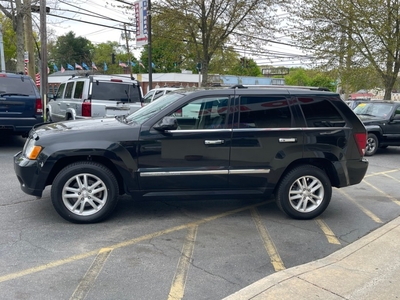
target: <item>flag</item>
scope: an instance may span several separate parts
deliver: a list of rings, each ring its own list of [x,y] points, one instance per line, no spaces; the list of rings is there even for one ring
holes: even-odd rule
[[[78,69],[83,70],[82,66],[76,63],[75,64],[75,69]]]
[[[64,67],[61,65],[61,73],[64,73],[65,71]]]
[[[67,64],[67,69],[72,70],[74,70],[74,67],[68,63]]]
[[[56,73],[57,72],[59,71],[57,66],[55,65],[57,64],[53,64],[53,69]]]
[[[136,63],[132,61],[131,62],[131,66],[134,66],[132,67],[136,66]]]
[[[93,61],[92,63],[92,68],[96,70],[98,70],[97,67]]]
[[[89,70],[89,67],[85,64],[87,63],[82,62],[82,66],[85,70]]]
[[[25,75],[28,75],[28,70],[27,63],[25,63],[24,67]]]
[[[50,69],[47,65],[47,74],[51,73],[50,72]]]
[[[104,71],[107,71],[108,69],[106,62],[104,62]]]
[[[146,67],[141,63],[143,62],[139,62],[139,65],[144,68]]]
[[[124,63],[120,61],[119,62],[119,66],[122,67],[126,67],[128,66]]]
[[[155,68],[155,64],[153,62],[151,63],[153,70]]]

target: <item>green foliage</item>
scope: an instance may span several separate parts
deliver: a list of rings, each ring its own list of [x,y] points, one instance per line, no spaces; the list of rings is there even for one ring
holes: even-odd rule
[[[307,70],[303,68],[292,68],[287,76],[285,74],[285,82],[287,85],[300,86],[308,86],[321,87],[325,87],[335,92],[336,90],[336,81],[326,72],[321,72],[320,70],[314,69]]]
[[[55,43],[52,55],[52,58],[57,65],[61,65],[66,66],[67,63],[73,65],[76,63],[81,64],[83,61],[87,64],[92,61],[94,48],[93,44],[85,38],[81,37],[75,37],[75,33],[71,31],[65,35],[59,37]]]
[[[228,70],[228,74],[234,75],[247,76],[262,76],[262,73],[260,67],[256,64],[254,60],[249,58],[241,57],[240,59],[236,59],[234,65]]]
[[[5,61],[7,66],[6,70],[7,69],[16,69],[14,65],[12,68],[8,67],[11,63],[15,65],[15,62],[12,62],[11,59],[16,59],[17,55],[16,38],[16,34],[13,28],[12,22],[11,19],[10,19],[6,17],[2,14],[0,14],[0,21],[2,25],[3,41],[4,51]]]

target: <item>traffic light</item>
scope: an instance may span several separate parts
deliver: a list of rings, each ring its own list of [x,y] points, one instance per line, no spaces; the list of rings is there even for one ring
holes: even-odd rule
[[[115,55],[116,54],[112,53],[112,64],[115,64]]]

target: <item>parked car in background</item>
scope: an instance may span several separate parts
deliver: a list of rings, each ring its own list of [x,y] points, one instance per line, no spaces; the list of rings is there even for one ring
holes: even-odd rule
[[[167,87],[163,87],[165,88],[156,88],[149,91],[144,97],[144,102],[143,100],[144,105],[146,105],[154,101],[160,97],[172,91],[178,90],[180,88]]]
[[[363,98],[359,99],[349,100],[345,101],[349,106],[350,108],[354,110],[360,103],[368,102],[372,100],[368,98]]]
[[[372,100],[372,101],[360,103],[354,110],[366,127],[368,134],[366,150],[365,155],[370,156],[374,155],[379,148],[385,148],[389,146],[400,146],[400,102],[396,101]]]
[[[9,134],[27,136],[31,128],[35,125],[44,122],[42,100],[39,92],[34,82],[30,76],[18,74],[6,73],[0,73],[0,134]]]
[[[23,150],[14,156],[14,168],[22,189],[25,193],[40,197],[46,186],[51,185],[51,199],[57,212],[68,221],[80,223],[98,222],[108,217],[114,209],[121,194],[127,194],[135,197],[168,199],[182,196],[200,200],[206,197],[226,197],[236,199],[240,197],[267,197],[274,194],[278,207],[291,218],[308,219],[316,217],[326,210],[331,199],[332,187],[339,188],[360,183],[367,171],[368,161],[363,158],[367,133],[361,121],[336,93],[307,88],[297,89],[289,87],[249,88],[238,86],[234,88],[180,90],[170,93],[127,116],[108,118],[60,122],[41,126],[32,130]]]
[[[59,86],[57,93],[49,102],[46,109],[46,113],[47,121],[52,122],[99,117],[113,117],[119,115],[125,115],[133,112],[141,108],[143,103],[143,98],[142,89],[138,81],[127,77],[103,75],[91,75],[83,76],[73,77]]]

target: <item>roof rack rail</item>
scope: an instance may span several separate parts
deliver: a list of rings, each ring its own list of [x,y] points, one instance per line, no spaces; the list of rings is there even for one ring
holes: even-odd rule
[[[232,89],[241,88],[239,89],[245,88],[249,88],[245,86],[241,85],[243,84],[238,84],[236,85],[235,85],[228,87]]]
[[[239,88],[237,89],[258,88],[275,88],[296,89],[316,90],[318,91],[330,91],[328,88],[324,87],[303,86],[299,86],[281,85],[250,85],[236,84],[238,85],[233,85],[228,87],[232,89]]]

